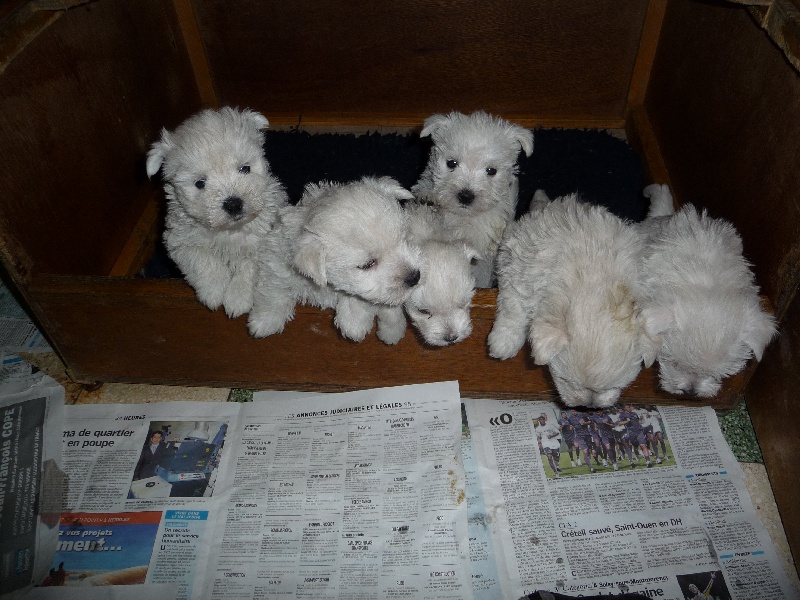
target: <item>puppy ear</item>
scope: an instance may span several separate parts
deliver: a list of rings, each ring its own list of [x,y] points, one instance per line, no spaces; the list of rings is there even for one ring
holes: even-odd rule
[[[529,339],[535,364],[540,365],[546,365],[566,347],[569,341],[568,336],[564,328],[548,322],[542,321],[532,323],[531,332]]]
[[[742,341],[751,349],[756,360],[761,361],[764,350],[769,343],[777,333],[777,329],[775,320],[773,316],[757,308],[749,319],[744,331]]]
[[[243,115],[252,122],[255,127],[260,130],[265,130],[269,128],[269,123],[267,118],[260,113],[249,109],[243,110]]]
[[[512,130],[512,136],[520,145],[526,156],[529,156],[533,153],[534,141],[532,130],[518,126],[514,126]]]
[[[382,176],[375,180],[385,194],[394,197],[401,204],[414,199],[414,195],[408,190],[401,186],[400,183],[393,178],[388,176]]]
[[[302,274],[310,278],[316,284],[322,287],[327,285],[324,248],[318,235],[306,229],[302,233],[295,248],[295,254],[293,260],[293,266]]]
[[[446,123],[450,119],[449,115],[441,114],[434,114],[426,119],[424,122],[420,137],[427,137]]]
[[[152,178],[159,170],[164,161],[166,155],[175,145],[169,133],[166,129],[162,129],[160,141],[153,143],[147,155],[146,166],[146,171],[149,178]]]

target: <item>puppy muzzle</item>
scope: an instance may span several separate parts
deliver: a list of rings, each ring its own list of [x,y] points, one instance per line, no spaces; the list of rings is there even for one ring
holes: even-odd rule
[[[244,202],[240,197],[232,196],[223,200],[222,207],[225,212],[235,220],[237,220],[242,217]]]
[[[475,193],[471,190],[467,188],[458,191],[457,198],[460,204],[464,206],[470,206],[473,202],[475,198]]]
[[[419,283],[421,275],[420,271],[417,269],[409,272],[403,281],[405,285],[410,288],[415,286]]]

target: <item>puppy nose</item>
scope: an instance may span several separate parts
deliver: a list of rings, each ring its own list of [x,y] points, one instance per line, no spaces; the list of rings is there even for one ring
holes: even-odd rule
[[[408,274],[404,280],[407,287],[414,287],[419,282],[421,274],[419,270],[415,269]]]
[[[458,339],[458,335],[453,332],[449,332],[443,336],[443,340],[448,343],[448,344],[453,343]]]
[[[469,189],[463,189],[458,193],[457,197],[459,201],[462,205],[468,206],[474,201],[475,195],[473,191]]]
[[[698,394],[695,388],[691,388],[683,391],[684,395],[685,395],[692,398],[697,397]]]
[[[238,197],[233,196],[225,199],[222,204],[223,208],[229,215],[234,216],[240,215],[242,213],[243,205],[243,200]]]

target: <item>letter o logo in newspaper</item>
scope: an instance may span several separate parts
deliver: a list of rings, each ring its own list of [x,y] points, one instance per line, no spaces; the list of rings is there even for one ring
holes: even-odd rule
[[[513,419],[511,414],[507,413],[503,413],[498,417],[491,417],[489,421],[491,425],[496,426],[502,424],[507,425],[512,423]]]

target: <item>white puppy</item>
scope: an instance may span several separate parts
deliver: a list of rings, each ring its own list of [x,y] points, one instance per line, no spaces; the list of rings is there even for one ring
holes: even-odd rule
[[[649,216],[639,227],[647,236],[648,242],[643,256],[644,292],[643,305],[647,311],[649,332],[661,335],[662,345],[657,357],[661,387],[670,393],[712,398],[720,389],[722,380],[742,370],[750,357],[760,360],[764,349],[776,333],[775,319],[763,310],[750,266],[743,256],[742,240],[731,223],[721,219],[714,219],[687,203],[675,214],[672,197],[666,185],[656,184],[646,187],[643,194],[651,200]]]
[[[402,306],[420,279],[420,250],[408,242],[409,219],[399,202],[414,197],[390,177],[366,178],[348,184],[326,183],[308,185],[299,204],[282,210],[275,238],[267,243],[261,259],[262,276],[256,287],[254,306],[249,319],[251,335],[262,337],[279,332],[292,317],[296,301],[336,309],[335,324],[345,337],[360,342],[372,329],[377,315],[379,339],[389,344],[396,344],[405,334],[406,322]]]
[[[172,132],[162,129],[160,140],[152,145],[146,161],[147,174],[151,177],[161,169],[167,198],[166,228],[163,237],[169,255],[180,269],[202,303],[214,311],[222,304],[228,316],[236,317],[250,311],[253,300],[253,289],[257,274],[256,254],[260,240],[269,235],[279,207],[287,203],[288,199],[283,187],[271,173],[263,152],[263,129],[268,127],[268,119],[256,112],[225,107],[219,110],[204,110],[187,119]]]
[[[468,337],[472,331],[470,312],[471,301],[474,294],[475,282],[470,269],[471,263],[478,255],[463,242],[444,241],[438,236],[441,232],[437,225],[439,215],[429,206],[411,203],[407,208],[411,221],[412,241],[420,247],[424,266],[419,284],[414,288],[404,306],[413,325],[427,344],[434,346],[445,346],[459,342]]]
[[[479,110],[469,115],[456,112],[433,115],[426,119],[421,133],[421,137],[432,136],[433,145],[427,165],[420,179],[411,189],[418,201],[433,204],[441,213],[445,230],[451,240],[463,240],[481,255],[473,268],[477,287],[489,287],[493,284],[496,252],[506,226],[513,219],[518,197],[518,155],[521,148],[528,157],[533,152],[533,133],[529,130]]]
[[[561,399],[569,406],[605,407],[615,403],[623,389],[635,379],[644,363],[647,367],[653,363],[657,349],[656,341],[647,336],[637,305],[638,275],[637,261],[643,248],[643,239],[632,227],[602,207],[580,202],[573,194],[548,203],[543,193],[537,192],[529,213],[508,226],[498,257],[498,294],[496,319],[488,339],[490,355],[503,360],[515,356],[524,344],[527,334],[535,364],[548,365]]]

